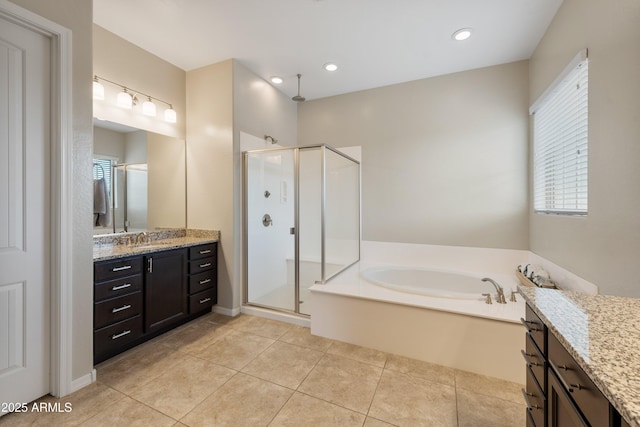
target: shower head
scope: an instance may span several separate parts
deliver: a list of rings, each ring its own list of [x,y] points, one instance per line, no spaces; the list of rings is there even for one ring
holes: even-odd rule
[[[305,101],[306,98],[300,95],[300,84],[301,74],[297,74],[298,84],[298,92],[296,96],[292,97],[292,100],[296,102],[301,102]]]

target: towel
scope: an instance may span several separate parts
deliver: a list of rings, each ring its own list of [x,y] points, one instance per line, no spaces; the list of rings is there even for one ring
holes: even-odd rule
[[[103,177],[99,179],[94,179],[93,184],[94,214],[94,225],[97,226],[106,227],[110,225],[111,221],[109,197],[107,189],[106,181]]]

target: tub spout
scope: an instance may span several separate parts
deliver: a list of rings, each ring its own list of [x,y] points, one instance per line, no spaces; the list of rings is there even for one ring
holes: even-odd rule
[[[497,297],[496,299],[497,303],[504,304],[506,304],[506,300],[504,295],[504,291],[502,287],[496,282],[493,279],[489,278],[482,278],[481,280],[484,282],[489,282],[495,286],[497,293]]]

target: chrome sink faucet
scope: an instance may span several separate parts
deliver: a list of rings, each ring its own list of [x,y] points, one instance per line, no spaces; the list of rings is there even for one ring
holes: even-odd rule
[[[496,299],[497,303],[502,304],[506,304],[506,301],[503,288],[496,282],[493,279],[489,278],[482,278],[481,280],[484,282],[489,282],[495,286],[497,293],[497,297]]]
[[[139,244],[150,243],[150,234],[144,231],[137,234],[135,240],[136,244]]]

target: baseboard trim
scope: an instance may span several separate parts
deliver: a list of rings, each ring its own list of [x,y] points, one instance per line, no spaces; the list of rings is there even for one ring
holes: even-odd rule
[[[212,308],[212,312],[222,314],[228,316],[234,317],[240,314],[241,310],[240,308],[235,308],[231,309],[224,307],[219,306],[215,306]]]
[[[92,371],[81,377],[71,381],[71,393],[79,390],[91,384],[97,380],[97,373],[95,369],[92,369]]]

